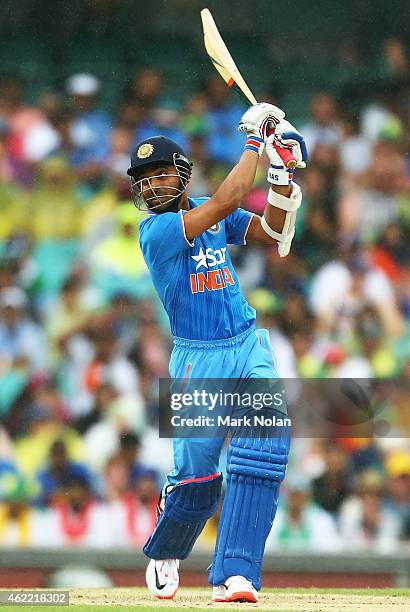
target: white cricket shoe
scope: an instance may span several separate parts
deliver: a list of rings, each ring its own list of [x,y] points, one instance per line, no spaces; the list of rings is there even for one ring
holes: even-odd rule
[[[159,560],[151,559],[147,567],[146,574],[146,582],[149,590],[157,599],[172,599],[175,595],[178,589],[179,583],[179,560],[175,559]]]
[[[225,584],[216,586],[213,587],[213,591],[212,600],[215,602],[243,602],[258,603],[258,595],[256,590],[253,586],[251,582],[242,576],[232,576],[226,580]]]

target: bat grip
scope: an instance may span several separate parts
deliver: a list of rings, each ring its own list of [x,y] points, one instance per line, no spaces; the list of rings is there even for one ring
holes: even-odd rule
[[[292,152],[291,149],[278,145],[275,139],[273,144],[278,154],[281,158],[286,168],[291,169],[295,168],[297,164],[297,161]],[[270,122],[268,128],[267,134],[269,136],[275,133],[275,126],[273,122]]]
[[[274,147],[284,163],[285,167],[289,169],[292,169],[296,167],[297,163],[297,161],[293,154],[291,150],[287,148],[279,146],[277,143],[274,143]]]

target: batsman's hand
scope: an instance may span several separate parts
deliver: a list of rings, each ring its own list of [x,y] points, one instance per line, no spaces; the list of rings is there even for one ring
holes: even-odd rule
[[[248,134],[248,136],[255,136],[265,141],[269,134],[280,122],[285,117],[285,113],[280,109],[274,105],[262,102],[251,106],[243,115],[240,121],[238,129]]]
[[[274,185],[288,185],[293,177],[293,171],[286,168],[283,161],[277,150],[277,147],[289,149],[297,160],[296,168],[305,168],[308,160],[308,153],[305,141],[303,137],[300,133],[291,123],[283,119],[276,125],[274,134],[269,135],[266,141],[265,152],[269,159],[270,163],[267,180]]]

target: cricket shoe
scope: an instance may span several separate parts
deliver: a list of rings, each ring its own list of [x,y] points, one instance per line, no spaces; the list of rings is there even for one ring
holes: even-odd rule
[[[242,576],[233,576],[228,578],[224,584],[213,587],[213,593],[212,600],[215,602],[241,602],[258,603],[258,595],[256,590],[253,586],[251,582]]]
[[[151,559],[147,567],[146,574],[146,582],[149,590],[157,599],[172,599],[175,595],[178,589],[179,583],[179,560],[175,559],[159,560]]]

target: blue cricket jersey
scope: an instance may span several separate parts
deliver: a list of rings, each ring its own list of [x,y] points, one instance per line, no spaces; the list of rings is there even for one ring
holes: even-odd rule
[[[238,335],[247,329],[255,322],[256,312],[247,302],[241,290],[231,260],[227,244],[245,244],[245,236],[253,214],[240,208],[190,242],[186,239],[183,219],[183,215],[188,211],[170,212],[150,215],[140,223],[140,244],[144,258],[150,271],[154,285],[169,317],[171,329],[174,336],[194,340],[214,340],[228,338]],[[190,207],[193,208],[205,202],[208,198],[189,198]]]

